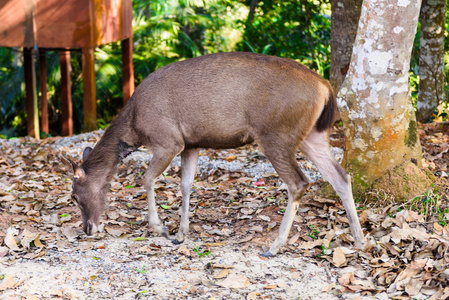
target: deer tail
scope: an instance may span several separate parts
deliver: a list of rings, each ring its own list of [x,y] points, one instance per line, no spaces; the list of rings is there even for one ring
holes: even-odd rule
[[[331,127],[334,121],[336,110],[337,112],[337,104],[332,87],[328,84],[328,91],[329,91],[326,103],[320,116],[317,121],[315,126],[317,131],[320,132],[327,130]]]

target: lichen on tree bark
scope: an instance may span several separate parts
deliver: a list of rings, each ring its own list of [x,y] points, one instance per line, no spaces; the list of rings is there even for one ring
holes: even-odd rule
[[[360,195],[373,188],[376,182],[380,182],[382,177],[398,167],[412,164],[416,167],[421,166],[422,152],[416,128],[416,120],[410,96],[409,81],[410,56],[417,25],[420,5],[420,1],[396,0],[388,0],[368,1],[364,0],[358,30],[348,74],[338,94],[338,101],[341,117],[345,126],[346,147],[343,164],[353,177],[354,183],[354,193]]]

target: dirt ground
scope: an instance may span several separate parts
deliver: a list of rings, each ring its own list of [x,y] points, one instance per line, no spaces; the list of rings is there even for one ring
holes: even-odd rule
[[[90,238],[81,231],[81,213],[70,198],[71,184],[70,176],[58,156],[62,154],[78,161],[85,146],[94,146],[101,136],[101,131],[67,138],[0,140],[0,299],[321,299],[444,299],[449,296],[449,273],[448,269],[449,221],[447,170],[449,136],[447,127],[420,127],[426,167],[438,177],[438,184],[424,194],[406,203],[393,204],[386,198],[380,208],[357,202],[367,243],[364,249],[354,249],[343,207],[335,198],[323,198],[318,192],[322,180],[312,165],[298,153],[297,160],[308,177],[319,184],[311,186],[297,215],[287,244],[276,257],[266,258],[259,256],[275,238],[286,206],[287,193],[269,163],[256,147],[250,146],[235,150],[202,152],[191,198],[191,224],[188,241],[179,246],[148,231],[146,194],[142,186],[142,177],[150,156],[139,150],[126,159],[112,180],[107,208],[98,234]],[[172,234],[177,232],[179,224],[180,174],[178,158],[156,183],[157,201],[161,218]],[[341,133],[331,135],[335,154],[341,160]]]
[[[199,257],[192,249],[201,244],[189,242],[182,246],[175,246],[163,238],[151,238],[151,243],[156,246],[154,253],[141,254],[136,251],[148,242],[134,242],[124,238],[109,237],[97,241],[93,240],[80,241],[65,249],[61,248],[53,250],[39,260],[16,259],[2,264],[1,273],[14,277],[15,287],[2,292],[2,299],[134,299],[138,298],[161,299],[319,299],[339,299],[333,295],[322,291],[334,278],[329,274],[330,270],[292,253],[281,254],[273,258],[266,259],[259,256],[259,249],[237,245],[223,245],[212,247],[208,256]]]

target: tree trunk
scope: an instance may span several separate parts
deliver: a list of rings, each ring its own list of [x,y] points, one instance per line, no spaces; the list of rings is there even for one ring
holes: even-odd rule
[[[362,0],[331,0],[331,54],[330,77],[330,82],[335,92],[337,93],[346,76],[351,58],[353,45],[357,32],[359,18],[362,4]]]
[[[382,190],[398,199],[407,199],[410,195],[420,193],[429,185],[428,177],[417,167],[421,166],[422,152],[418,136],[416,120],[410,96],[409,75],[411,52],[417,25],[421,1],[395,0],[383,0],[373,1],[365,0],[362,6],[359,27],[347,76],[338,95],[338,103],[345,128],[346,146],[343,164],[353,177],[354,183],[354,194],[362,196],[370,189]]]
[[[417,114],[418,121],[425,122],[430,120],[434,111],[443,99],[444,95],[444,44],[445,22],[446,0],[423,0],[420,17],[421,21],[420,51],[419,64],[419,72],[420,80],[418,93]]]

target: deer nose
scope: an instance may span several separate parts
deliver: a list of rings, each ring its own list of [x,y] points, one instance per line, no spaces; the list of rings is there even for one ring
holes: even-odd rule
[[[88,235],[92,235],[96,233],[97,231],[97,226],[93,223],[91,221],[87,221],[85,225],[84,223],[84,232]]]

